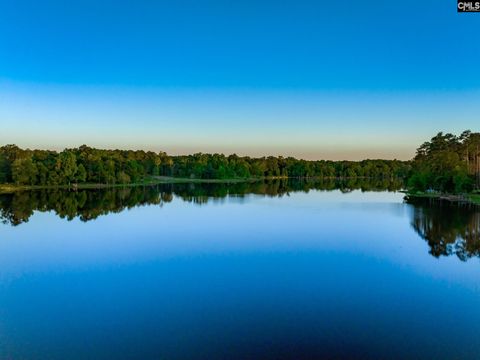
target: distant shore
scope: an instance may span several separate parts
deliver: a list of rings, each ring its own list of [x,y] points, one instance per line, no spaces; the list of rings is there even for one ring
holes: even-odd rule
[[[91,189],[123,188],[124,187],[151,186],[163,184],[227,184],[250,183],[263,181],[295,179],[312,180],[334,180],[343,181],[351,179],[372,179],[369,177],[299,177],[277,176],[261,177],[239,178],[217,179],[186,178],[163,176],[149,176],[142,181],[133,183],[114,183],[110,184],[94,183],[86,183],[76,184],[76,183],[60,185],[30,185],[0,184],[0,194],[12,193],[20,191],[51,189],[51,190],[58,189],[72,190]]]
[[[254,182],[268,180],[288,179],[285,177],[275,177],[253,178],[214,179],[182,178],[163,176],[152,176],[141,182],[120,184],[117,183],[113,184],[97,184],[93,183],[56,185],[26,185],[4,184],[0,184],[0,194],[11,193],[19,191],[50,189],[66,189],[70,190],[85,189],[95,189],[118,188],[124,187],[151,186],[161,184],[170,184],[201,183],[215,183],[219,184],[221,183],[226,184],[233,183]]]

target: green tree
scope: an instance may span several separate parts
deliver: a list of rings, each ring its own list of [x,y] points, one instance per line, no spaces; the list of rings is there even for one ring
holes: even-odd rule
[[[29,158],[17,159],[13,162],[12,167],[12,177],[15,184],[22,185],[32,185],[36,184],[37,168],[30,157]]]
[[[75,177],[77,170],[77,166],[76,157],[74,153],[70,151],[65,150],[58,156],[56,164],[56,170],[59,175],[61,183],[69,184],[75,181]]]
[[[87,177],[87,173],[85,168],[82,163],[81,165],[78,165],[76,175],[76,182],[83,183],[85,182]]]

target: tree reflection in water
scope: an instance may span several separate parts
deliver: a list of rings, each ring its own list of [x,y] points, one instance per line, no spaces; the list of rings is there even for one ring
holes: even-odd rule
[[[455,255],[464,262],[470,258],[480,256],[480,207],[474,205],[453,203],[445,200],[441,200],[420,198],[406,198],[406,202],[412,205],[413,209],[411,217],[411,224],[420,237],[427,241],[430,248],[430,254],[436,257]]]
[[[0,222],[16,226],[28,221],[35,211],[45,212],[52,211],[58,216],[70,220],[78,218],[82,221],[89,221],[108,214],[118,213],[126,209],[147,205],[162,206],[172,201],[174,197],[180,198],[184,201],[202,205],[212,200],[230,197],[241,198],[251,194],[272,197],[280,197],[293,192],[308,192],[313,189],[326,191],[339,190],[345,193],[355,190],[370,191],[394,191],[402,189],[402,183],[397,181],[357,179],[342,181],[330,179],[291,180],[280,180],[234,183],[209,183],[165,184],[153,186],[144,186],[117,188],[80,190],[76,191],[56,189],[25,191],[0,195]],[[436,257],[455,255],[463,261],[473,257],[480,257],[480,207],[465,204],[461,205],[432,199],[406,198],[406,202],[412,206],[411,224],[420,237],[427,241],[430,248],[430,254]]]
[[[402,185],[400,181],[355,179],[344,181],[329,179],[291,180],[286,180],[228,183],[209,183],[165,184],[159,185],[72,191],[72,190],[51,189],[16,192],[12,194],[0,195],[0,219],[4,224],[19,225],[28,221],[35,211],[52,211],[60,217],[70,220],[78,217],[83,221],[93,220],[100,216],[118,212],[138,206],[149,205],[157,205],[161,206],[172,201],[174,196],[179,197],[185,201],[199,204],[203,204],[214,199],[222,199],[228,196],[241,197],[251,194],[274,197],[282,196],[292,192],[300,191],[307,192],[313,189],[318,190],[331,190],[338,189],[343,192],[347,192],[357,189],[364,191],[390,191],[399,190]]]

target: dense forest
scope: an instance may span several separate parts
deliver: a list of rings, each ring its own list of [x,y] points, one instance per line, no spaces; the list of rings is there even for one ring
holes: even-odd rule
[[[464,131],[459,137],[449,133],[445,134],[439,133],[428,142],[426,142],[419,147],[415,157],[412,162],[411,172],[408,178],[408,185],[411,190],[420,191],[437,191],[445,193],[465,193],[480,188],[480,133],[473,133],[470,131]]]
[[[251,158],[234,155],[227,156],[220,154],[197,154],[185,156],[170,156],[163,152],[119,150],[104,150],[83,146],[58,152],[54,151],[22,149],[14,145],[0,146],[0,183],[11,183],[19,185],[65,185],[89,183],[94,184],[119,184],[140,183],[149,178],[160,176],[199,179],[234,179],[286,177],[352,178],[361,177],[389,179],[405,177],[409,170],[409,163],[396,160],[332,161],[309,161],[292,158],[274,157]]]
[[[5,184],[50,186],[80,184],[124,184],[141,183],[159,176],[196,179],[241,179],[284,178],[333,178],[337,179],[356,178],[387,179],[404,179],[410,191],[436,191],[444,193],[464,193],[480,189],[480,134],[465,130],[460,136],[439,133],[430,140],[421,145],[412,161],[384,160],[342,161],[331,161],[325,160],[313,161],[272,156],[257,158],[230,155],[198,153],[186,156],[170,156],[163,152],[95,149],[84,145],[78,148],[55,151],[22,149],[14,145],[0,146],[0,184]]]

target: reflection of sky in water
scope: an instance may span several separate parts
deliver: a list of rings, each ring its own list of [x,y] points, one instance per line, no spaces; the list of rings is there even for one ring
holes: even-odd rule
[[[278,199],[251,195],[241,198],[231,197],[199,206],[177,198],[163,206],[143,206],[84,223],[76,219],[69,222],[50,213],[36,213],[29,222],[18,227],[0,226],[0,343],[7,352],[0,350],[0,357],[35,358],[34,353],[49,354],[54,358],[131,358],[212,358],[232,358],[232,350],[240,358],[274,356],[295,358],[321,356],[323,350],[343,356],[356,355],[391,357],[392,351],[400,358],[416,356],[444,358],[472,358],[480,343],[475,335],[480,329],[479,293],[480,277],[478,258],[463,263],[453,256],[437,259],[428,254],[428,246],[410,226],[410,205],[402,203],[403,193],[356,192],[348,193],[311,191],[307,194],[296,192]]]

